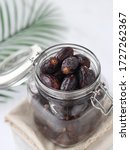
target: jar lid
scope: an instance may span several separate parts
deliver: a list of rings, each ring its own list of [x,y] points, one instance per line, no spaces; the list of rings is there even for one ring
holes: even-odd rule
[[[18,52],[10,56],[6,59],[0,64],[0,89],[8,88],[8,87],[21,84],[26,81],[31,74],[32,74],[33,70],[33,65],[35,60],[36,60],[43,50],[37,45],[33,45],[33,46],[28,48],[19,50]]]

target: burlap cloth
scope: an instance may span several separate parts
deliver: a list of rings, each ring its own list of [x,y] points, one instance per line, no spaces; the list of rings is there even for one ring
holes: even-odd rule
[[[17,134],[19,136],[28,144],[32,147],[33,150],[88,150],[92,149],[91,150],[95,149],[96,146],[96,150],[107,150],[107,149],[111,144],[112,146],[112,137],[106,140],[105,137],[112,132],[112,115],[109,116],[108,119],[103,122],[94,135],[93,135],[87,140],[79,144],[74,147],[68,148],[61,148],[55,145],[48,140],[40,133],[35,124],[33,120],[33,115],[31,107],[27,100],[25,100],[11,111],[5,118],[5,120],[9,123],[11,127]],[[102,141],[104,143],[102,147],[103,148],[97,146],[98,143]]]

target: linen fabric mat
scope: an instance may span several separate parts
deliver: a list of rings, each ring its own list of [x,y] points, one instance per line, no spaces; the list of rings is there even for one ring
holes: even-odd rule
[[[33,149],[31,150],[109,150],[112,145],[112,112],[109,116],[100,126],[93,135],[89,137],[90,138],[85,141],[80,143],[73,147],[67,148],[62,148],[57,146],[44,137],[37,128],[37,127],[33,119],[33,111],[28,101],[26,100],[25,100],[17,106],[10,112],[6,115],[5,120],[5,121],[9,123],[13,131],[22,139]]]

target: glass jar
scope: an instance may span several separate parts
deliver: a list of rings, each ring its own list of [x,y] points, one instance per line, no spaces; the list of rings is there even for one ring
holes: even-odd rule
[[[74,145],[90,137],[96,130],[100,125],[104,119],[106,119],[108,115],[112,112],[112,99],[108,92],[106,87],[106,83],[103,82],[101,78],[101,68],[100,63],[96,56],[92,52],[86,48],[78,45],[72,44],[60,44],[49,48],[42,52],[39,56],[34,62],[34,70],[32,75],[28,82],[28,98],[33,109],[34,120],[37,126],[40,131],[45,137],[49,139],[53,142],[63,147],[70,146]],[[91,63],[90,68],[94,70],[96,77],[95,82],[88,86],[82,89],[73,91],[62,91],[49,88],[42,83],[39,77],[40,75],[40,68],[43,62],[50,57],[55,56],[57,52],[64,47],[72,47],[74,50],[74,54],[81,54],[89,58]]]

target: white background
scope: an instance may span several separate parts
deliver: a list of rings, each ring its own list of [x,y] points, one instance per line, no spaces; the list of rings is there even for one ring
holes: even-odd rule
[[[63,13],[66,20],[68,27],[69,25],[69,30],[66,34],[66,38],[65,42],[69,42],[79,44],[85,46],[95,53],[99,59],[101,63],[102,71],[102,73],[108,83],[110,90],[112,94],[112,66],[113,68],[112,61],[113,61],[112,54],[112,26],[113,22],[112,17],[113,13],[112,6],[112,0],[68,0],[70,1],[62,0],[54,0],[52,1],[56,3],[55,4],[59,5]],[[0,150],[14,150],[14,143],[12,135],[8,126],[4,121],[4,117],[6,113],[22,100],[26,95],[26,87],[20,87],[20,86],[16,88],[19,92],[11,95],[15,98],[4,104],[0,103]]]

